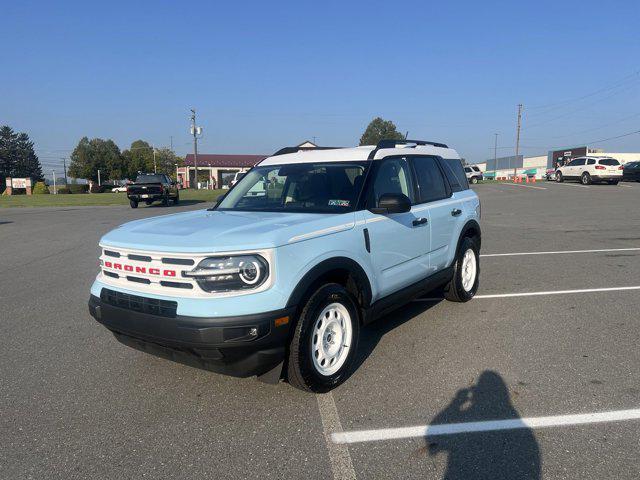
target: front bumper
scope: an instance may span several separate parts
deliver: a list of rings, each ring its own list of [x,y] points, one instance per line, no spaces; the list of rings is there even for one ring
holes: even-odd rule
[[[91,295],[89,301],[89,311],[94,318],[112,332],[119,341],[130,347],[187,365],[237,377],[246,377],[266,373],[283,361],[295,308],[251,315],[209,318],[181,316],[162,305],[143,306],[145,298],[131,296],[123,301],[117,300],[107,292],[99,297]],[[288,322],[280,321],[276,327],[276,320],[288,317]]]

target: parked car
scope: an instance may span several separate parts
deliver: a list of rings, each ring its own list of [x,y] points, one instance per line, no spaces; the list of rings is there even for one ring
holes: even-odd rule
[[[117,193],[123,193],[127,192],[127,187],[126,185],[124,186],[119,186],[112,188],[112,190],[110,191]]]
[[[242,377],[257,375],[275,383],[284,373],[291,384],[306,391],[326,392],[345,381],[354,365],[361,326],[381,317],[423,293],[442,287],[447,300],[466,303],[478,290],[481,240],[479,199],[468,185],[458,153],[440,142],[383,140],[376,146],[318,150],[282,149],[253,168],[211,208],[130,222],[106,234],[100,241],[100,271],[91,289],[89,312],[124,344],[169,359],[217,372]]]
[[[545,175],[545,179],[548,181],[555,181],[556,179],[556,173],[555,169],[547,169]]]
[[[617,184],[622,179],[623,167],[617,159],[606,157],[579,157],[560,167],[556,171],[556,182],[562,182],[565,180],[577,180],[587,186],[593,182],[606,182],[610,184]]]
[[[230,183],[231,188],[232,187],[247,173],[245,172],[236,172],[233,178]]]
[[[137,208],[139,202],[144,202],[147,206],[155,201],[159,201],[166,207],[171,199],[175,205],[179,202],[179,191],[177,185],[167,175],[161,174],[138,174],[135,182],[127,186],[127,194],[131,208]]]
[[[623,174],[622,181],[633,181],[640,182],[640,161],[630,162],[626,163],[623,167]]]
[[[467,179],[470,183],[475,184],[479,181],[483,180],[483,174],[479,167],[473,165],[470,166],[465,166],[464,168],[465,174]]]

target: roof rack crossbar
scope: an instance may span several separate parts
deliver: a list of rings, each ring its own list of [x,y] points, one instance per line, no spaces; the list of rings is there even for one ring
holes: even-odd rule
[[[341,147],[299,147],[285,147],[275,152],[272,156],[284,155],[285,154],[295,153],[299,151],[327,150],[335,149],[339,149]]]
[[[448,148],[447,144],[435,142],[420,140],[416,140],[404,139],[400,140],[392,139],[383,139],[378,142],[375,149],[371,151],[368,158],[373,159],[378,150],[383,149],[390,148],[394,148],[399,145],[410,145],[412,144],[416,146],[430,145],[435,147],[444,148]]]

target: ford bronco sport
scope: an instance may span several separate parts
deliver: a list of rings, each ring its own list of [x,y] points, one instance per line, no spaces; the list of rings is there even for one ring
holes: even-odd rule
[[[295,387],[316,392],[329,391],[347,378],[353,365],[361,327],[426,292],[442,287],[445,298],[458,302],[470,301],[479,286],[480,202],[469,186],[457,151],[437,142],[383,140],[376,146],[336,149],[299,150],[289,146],[264,160],[246,174],[213,208],[133,221],[111,231],[101,239],[100,271],[91,289],[89,309],[92,316],[112,332],[119,341],[134,348],[183,363],[234,376],[258,376],[273,383],[283,376]]]

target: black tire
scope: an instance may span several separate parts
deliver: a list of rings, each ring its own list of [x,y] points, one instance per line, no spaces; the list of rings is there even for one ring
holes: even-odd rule
[[[589,173],[588,172],[584,172],[581,177],[581,183],[584,185],[589,185],[592,183],[592,179]]]
[[[473,184],[477,184],[478,182],[478,181],[477,177],[472,177],[471,179],[471,183]]]
[[[609,181],[609,184],[614,185],[618,185],[619,181],[617,180],[612,180],[614,181]]]
[[[561,183],[564,181],[562,174],[560,171],[557,171],[556,174],[556,182]]]
[[[330,283],[322,286],[312,294],[304,306],[299,316],[289,348],[287,364],[287,379],[291,385],[302,390],[319,393],[328,392],[345,381],[351,373],[356,356],[359,336],[360,320],[356,303],[350,294],[340,284]],[[325,375],[319,372],[315,365],[312,357],[314,353],[314,332],[316,325],[320,320],[319,316],[326,307],[333,303],[337,303],[343,306],[349,313],[352,332],[350,345],[343,364],[336,372],[330,375]],[[315,342],[319,341],[315,336]]]
[[[175,205],[179,203],[179,192],[176,192],[176,195],[174,199],[173,200],[173,204]]]
[[[479,253],[477,243],[471,238],[465,237],[462,241],[460,246],[456,255],[456,259],[453,266],[453,275],[451,279],[444,289],[444,295],[447,300],[457,302],[466,302],[472,299],[478,290],[480,272]],[[463,287],[462,268],[463,260],[465,253],[470,250],[474,253],[476,269],[473,285],[467,290]]]
[[[138,202],[135,200],[130,200],[130,204],[131,208],[138,208]]]
[[[165,207],[169,205],[169,195],[167,194],[162,198],[161,203],[161,204],[164,208]]]

